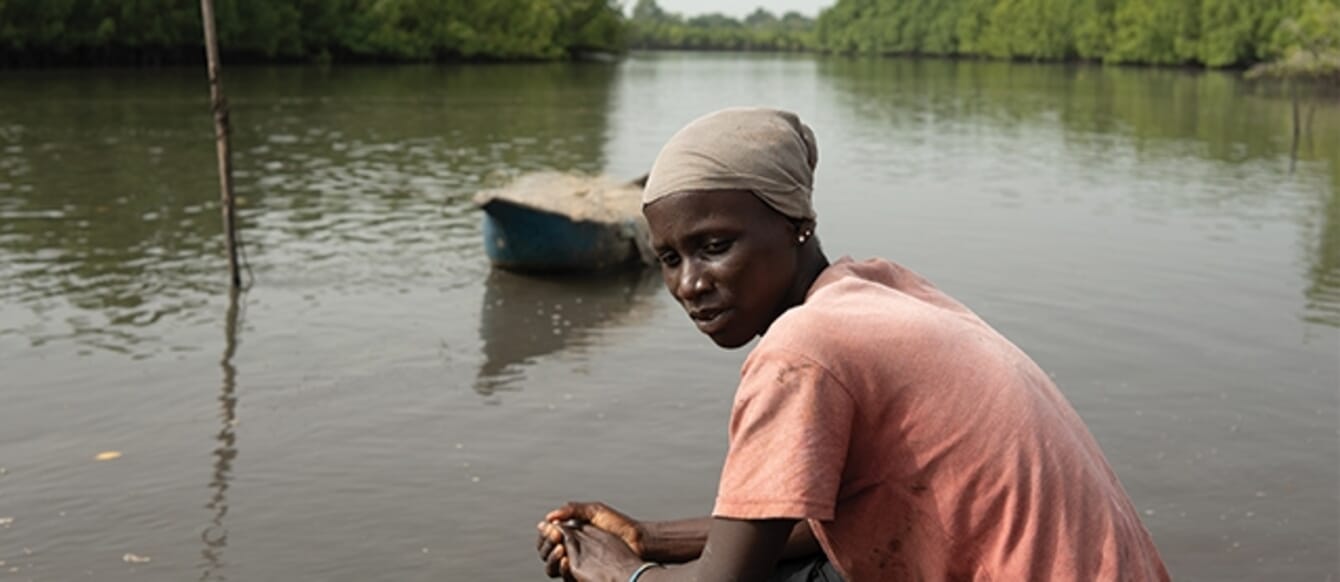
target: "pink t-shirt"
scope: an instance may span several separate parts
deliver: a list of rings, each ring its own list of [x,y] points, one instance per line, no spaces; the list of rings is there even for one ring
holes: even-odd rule
[[[882,259],[857,263],[845,258],[826,269],[809,291],[806,301],[777,319],[744,363],[730,423],[730,449],[723,468],[714,516],[739,519],[808,518],[827,555],[849,581],[948,580],[1001,581],[1168,581],[1168,574],[1133,505],[1085,425],[1048,377],[1028,356],[966,308],[911,271]]]

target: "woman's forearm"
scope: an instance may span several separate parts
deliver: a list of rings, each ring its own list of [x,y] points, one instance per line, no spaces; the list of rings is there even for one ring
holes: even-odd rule
[[[709,515],[695,518],[644,523],[646,535],[643,541],[642,559],[662,563],[684,563],[698,558],[705,547],[712,519]]]
[[[642,559],[662,563],[684,563],[697,559],[705,547],[712,520],[710,516],[687,519],[644,523],[646,537],[643,541]],[[807,520],[800,520],[796,524],[788,539],[781,558],[786,560],[818,555],[822,550],[809,526]]]

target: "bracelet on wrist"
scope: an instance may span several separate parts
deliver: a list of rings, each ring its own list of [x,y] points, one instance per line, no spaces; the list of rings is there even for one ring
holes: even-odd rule
[[[641,575],[647,571],[654,568],[663,568],[661,564],[654,562],[645,562],[632,573],[628,579],[628,582],[637,582]]]

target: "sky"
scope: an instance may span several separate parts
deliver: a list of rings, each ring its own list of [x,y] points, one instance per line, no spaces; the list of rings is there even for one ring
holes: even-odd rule
[[[780,15],[788,11],[796,11],[811,17],[816,16],[821,8],[831,6],[837,0],[657,0],[657,4],[664,10],[690,16],[713,12],[718,12],[737,18],[745,16],[760,6],[775,14]],[[630,12],[636,0],[622,0],[626,10]]]

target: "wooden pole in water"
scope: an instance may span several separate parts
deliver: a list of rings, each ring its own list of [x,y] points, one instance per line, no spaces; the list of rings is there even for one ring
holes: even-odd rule
[[[220,185],[221,210],[231,289],[240,289],[241,283],[237,253],[235,223],[235,211],[231,168],[229,115],[226,101],[222,91],[219,68],[219,58],[213,4],[213,0],[201,0],[201,10],[206,52],[211,101],[215,131]]]

